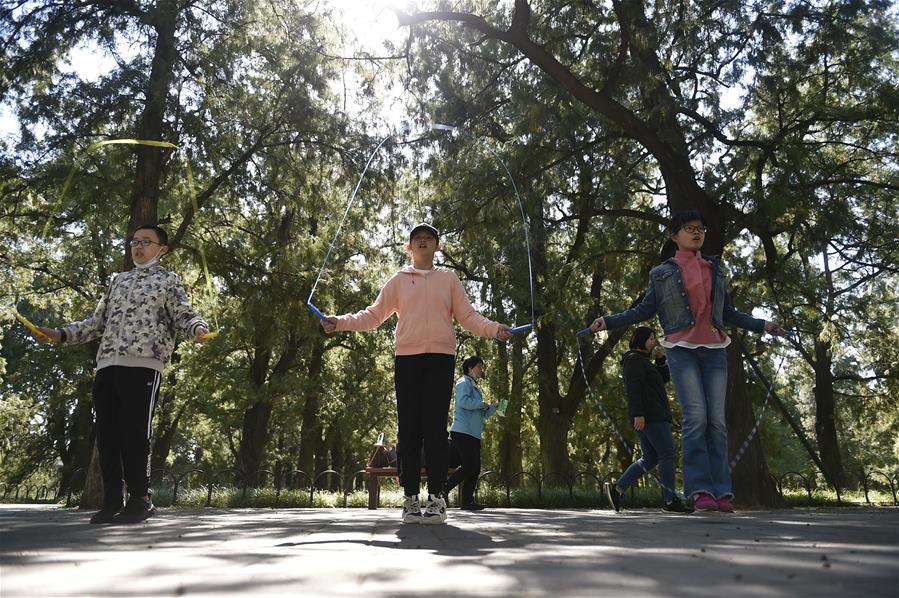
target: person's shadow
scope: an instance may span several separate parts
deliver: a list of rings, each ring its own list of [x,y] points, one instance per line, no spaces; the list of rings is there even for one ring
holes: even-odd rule
[[[397,523],[396,541],[376,539],[367,540],[355,539],[342,539],[312,540],[304,542],[289,542],[276,545],[278,547],[308,546],[317,545],[351,543],[376,547],[411,550],[428,550],[440,555],[465,556],[483,556],[491,553],[499,545],[489,535],[454,526],[452,523],[437,525],[405,524]],[[389,533],[389,530],[380,530],[384,533]]]

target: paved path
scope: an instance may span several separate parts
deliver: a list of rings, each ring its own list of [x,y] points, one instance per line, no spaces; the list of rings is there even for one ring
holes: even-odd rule
[[[454,511],[447,526],[401,526],[398,509],[163,510],[152,520],[136,526],[89,526],[86,512],[6,504],[0,508],[0,596],[255,596],[259,595],[346,596],[477,595],[500,596],[692,596],[838,597],[899,596],[899,509],[805,509],[679,516],[646,510],[620,514],[604,511],[498,509],[476,513]]]

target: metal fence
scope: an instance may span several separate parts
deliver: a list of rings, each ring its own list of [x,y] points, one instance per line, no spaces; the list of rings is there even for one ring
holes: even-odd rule
[[[269,469],[261,469],[249,475],[235,469],[208,471],[198,468],[188,470],[156,469],[151,472],[151,483],[158,490],[171,491],[171,505],[178,506],[180,492],[202,487],[206,493],[205,507],[211,506],[215,490],[237,489],[245,499],[250,490],[271,489],[275,491],[276,502],[284,491],[309,491],[309,505],[314,504],[315,493],[328,491],[341,493],[343,506],[347,506],[347,498],[352,492],[366,490],[365,477],[369,474],[363,469],[343,474],[330,468],[313,475],[301,470],[295,470],[279,476]],[[543,501],[545,488],[567,489],[569,497],[573,499],[576,488],[602,490],[604,484],[612,482],[621,474],[617,471],[601,472],[593,470],[585,470],[569,475],[557,472],[520,471],[507,477],[498,471],[489,470],[481,473],[478,479],[478,489],[482,483],[504,491],[507,506],[511,506],[513,491],[520,488],[531,488],[536,490],[538,500]],[[73,488],[83,486],[88,470],[81,467],[58,487],[34,484],[0,482],[0,502],[61,502],[64,496],[66,506],[73,505]],[[880,470],[859,471],[860,489],[864,494],[866,503],[871,504],[869,493],[877,489],[889,490],[894,505],[898,505],[899,472],[892,473]],[[789,471],[773,476],[779,494],[792,489],[803,489],[811,502],[814,492],[833,489],[820,483],[818,476],[808,472]],[[655,483],[647,476],[640,481],[645,487],[652,487]],[[280,483],[284,477],[290,480],[289,484]],[[837,488],[837,499],[841,501],[841,494]]]

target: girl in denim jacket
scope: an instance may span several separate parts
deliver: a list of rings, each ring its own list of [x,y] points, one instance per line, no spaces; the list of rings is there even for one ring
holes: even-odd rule
[[[725,348],[731,343],[724,326],[735,326],[752,331],[782,335],[783,331],[777,323],[755,318],[734,308],[727,287],[725,275],[716,258],[704,256],[700,253],[707,229],[705,219],[700,212],[692,210],[673,214],[668,230],[670,238],[677,247],[675,255],[653,269],[644,298],[636,307],[620,313],[597,318],[590,326],[593,332],[621,327],[646,320],[657,314],[665,335],[658,340],[666,350],[671,376],[683,416],[682,442],[684,486],[685,494],[693,498],[696,511],[734,511],[725,419],[725,402],[727,383],[727,361]]]

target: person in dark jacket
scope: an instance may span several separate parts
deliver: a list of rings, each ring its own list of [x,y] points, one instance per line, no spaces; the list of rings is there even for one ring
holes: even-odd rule
[[[635,329],[630,341],[630,350],[622,357],[622,369],[628,403],[628,412],[640,440],[642,457],[630,466],[614,485],[610,484],[606,486],[608,498],[617,512],[620,506],[621,496],[635,481],[658,465],[665,511],[686,513],[691,512],[678,497],[675,491],[675,449],[671,429],[672,417],[665,385],[671,379],[664,352],[657,343],[652,328],[641,326]],[[654,356],[654,363],[649,360]]]

